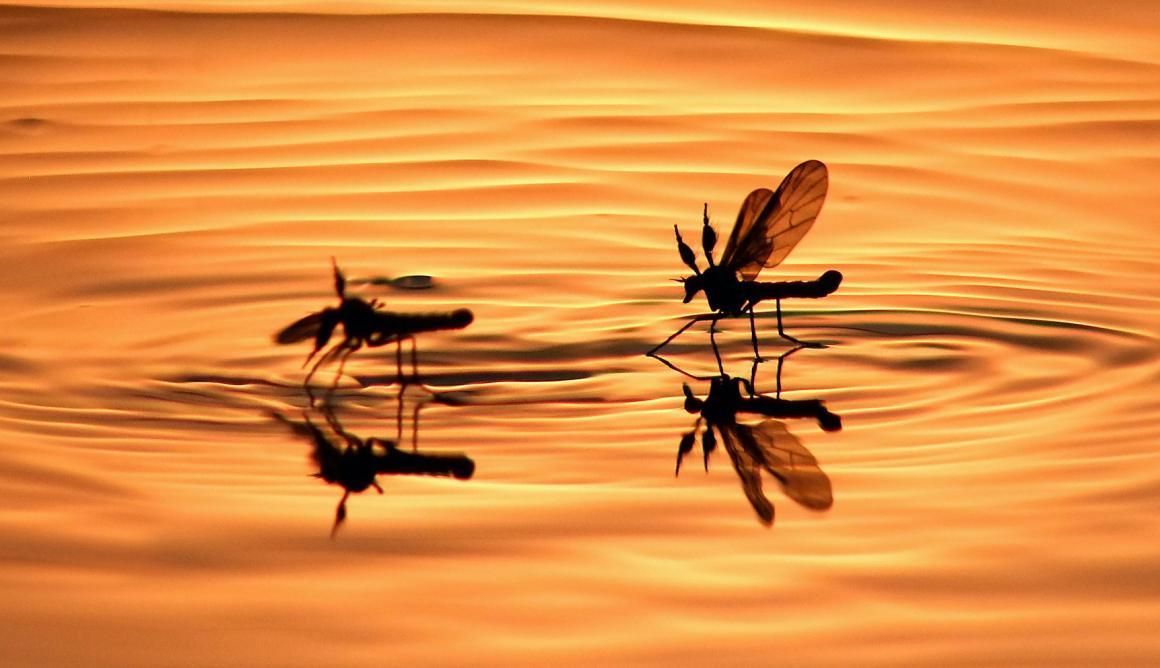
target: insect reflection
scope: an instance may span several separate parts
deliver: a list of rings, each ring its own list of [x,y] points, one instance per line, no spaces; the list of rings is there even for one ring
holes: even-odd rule
[[[462,453],[440,453],[403,450],[393,441],[375,437],[361,438],[343,428],[329,405],[324,405],[322,413],[331,433],[317,425],[304,413],[302,421],[292,420],[279,413],[271,414],[274,418],[291,428],[294,433],[312,443],[310,458],[318,470],[314,476],[343,488],[343,494],[337,506],[331,533],[332,539],[346,518],[346,501],[352,493],[360,493],[372,487],[380,494],[384,492],[377,479],[378,475],[406,475],[452,477],[462,480],[471,479],[475,469],[474,461]],[[418,405],[414,413],[416,439],[418,428]]]
[[[843,278],[840,272],[829,269],[817,279],[810,281],[760,282],[755,280],[763,268],[775,267],[783,261],[813,225],[822,207],[828,188],[828,174],[826,166],[818,160],[809,160],[798,165],[789,172],[775,191],[762,188],[752,191],[743,202],[719,263],[715,263],[713,253],[718,239],[716,230],[710,225],[706,204],[703,213],[702,246],[707,265],[704,271],[699,269],[693,249],[684,242],[676,225],[674,227],[680,258],[695,274],[680,280],[685,288],[684,303],[689,303],[702,290],[713,313],[695,318],[649,352],[652,356],[696,321],[711,320],[710,334],[712,338],[716,322],[723,317],[749,316],[754,354],[760,361],[753,310],[762,300],[776,300],[778,334],[797,345],[819,346],[802,342],[784,331],[780,303],[783,298],[822,298],[836,291]]]
[[[396,343],[397,376],[404,383],[402,369],[402,340],[410,339],[412,375],[417,377],[417,355],[415,341],[415,334],[440,330],[463,329],[473,322],[473,313],[465,308],[449,312],[405,313],[381,310],[379,301],[346,296],[346,278],[332,257],[335,292],[341,301],[337,307],[329,307],[306,316],[285,327],[274,336],[278,344],[291,344],[314,338],[314,347],[304,363],[304,367],[328,344],[335,329],[342,324],[344,338],[318,358],[304,379],[304,387],[311,398],[310,381],[315,372],[326,362],[338,359],[339,364],[335,379],[328,391],[328,395],[333,391],[349,356],[363,346],[377,347],[390,343]]]
[[[762,471],[774,478],[788,497],[810,510],[827,510],[833,502],[830,480],[819,466],[817,460],[779,419],[767,419],[755,425],[738,422],[738,416],[745,414],[784,419],[813,418],[823,431],[839,431],[842,426],[840,416],[829,411],[821,400],[789,400],[780,398],[780,380],[781,364],[788,355],[798,351],[798,346],[779,358],[778,373],[778,394],[772,397],[755,393],[751,380],[722,374],[711,378],[709,392],[704,400],[695,396],[687,383],[683,384],[684,410],[698,416],[691,430],[683,434],[678,449],[675,473],[679,475],[683,459],[693,451],[700,430],[704,467],[707,472],[710,455],[721,444],[741,481],[744,493],[763,524],[770,526],[774,523],[775,508],[763,491]]]

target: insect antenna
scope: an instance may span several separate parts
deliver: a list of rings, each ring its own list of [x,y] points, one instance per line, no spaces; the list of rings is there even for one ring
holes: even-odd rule
[[[335,289],[337,296],[341,299],[345,299],[345,289],[346,279],[336,263],[336,259],[332,256],[331,256]]]
[[[702,274],[697,266],[694,252],[690,246],[684,242],[676,224],[674,224],[674,230],[677,242],[679,254],[682,260],[696,275]]]
[[[702,245],[707,262],[710,267],[714,266],[713,252],[718,238],[716,230],[710,225],[707,210],[707,203],[705,203],[703,210]]]
[[[695,396],[687,383],[683,383],[682,389],[685,397],[684,405],[683,406],[685,411],[691,414],[696,414],[700,412],[704,405],[704,401]]]

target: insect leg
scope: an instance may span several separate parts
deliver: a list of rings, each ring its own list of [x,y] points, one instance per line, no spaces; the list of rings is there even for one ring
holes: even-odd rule
[[[776,380],[776,391],[775,398],[780,399],[780,395],[782,386],[782,371],[785,359],[804,347],[800,344],[779,356],[777,361]]]
[[[647,352],[645,356],[656,356],[656,353],[694,324],[701,321],[710,320],[716,321],[719,316],[716,314],[707,314],[705,315],[699,315],[692,318],[684,325],[655,347]]]
[[[782,321],[782,316],[780,304],[780,299],[776,299],[777,311],[777,319],[779,336],[800,346],[809,345],[784,332]]]
[[[404,400],[403,391],[406,387],[402,387],[398,395],[398,402],[396,417],[397,422],[396,439],[396,443],[402,443],[402,427]]]
[[[715,328],[720,316],[717,316],[712,319],[709,332],[710,332],[710,338],[711,346],[715,356],[720,375],[724,376],[725,374],[721,357],[718,347],[715,340]]]
[[[419,377],[417,363],[417,344],[415,336],[410,337],[411,347],[412,375],[418,383],[419,381]]]
[[[335,345],[332,349],[318,358],[306,376],[304,380],[303,386],[310,400],[312,406],[315,399],[310,387],[310,382],[313,376],[321,366],[335,351],[340,349],[346,345],[346,339]]]
[[[402,347],[401,339],[396,338],[396,379],[401,381],[402,377]],[[400,401],[401,399],[401,391],[400,393]]]
[[[422,402],[417,402],[412,415],[412,450],[416,452],[418,448],[419,418],[419,413],[422,406]]]
[[[756,334],[754,310],[754,305],[750,304],[748,309],[751,328],[751,340],[755,358],[755,364],[764,361],[759,352]]]
[[[416,345],[414,336],[406,336],[410,339],[411,345],[411,352],[412,374],[409,376],[404,376],[402,370],[402,343],[403,337],[399,337],[397,349],[397,372],[400,382],[400,396],[404,393],[412,378],[418,381],[417,364],[417,358]]]
[[[318,359],[308,374],[304,383],[305,388],[312,405],[313,405],[315,398],[309,386],[309,381],[317,370],[323,365],[338,358],[346,349],[352,345],[352,339],[345,338],[333,347]],[[326,396],[329,397],[331,391],[328,391]]]
[[[346,362],[350,355],[352,354],[362,346],[362,339],[355,339],[351,344],[347,345],[347,349],[339,358],[339,363],[334,380],[327,391],[325,396],[328,401],[336,388],[343,371]]]

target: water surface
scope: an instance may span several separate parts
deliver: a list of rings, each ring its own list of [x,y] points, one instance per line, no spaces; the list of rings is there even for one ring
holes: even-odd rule
[[[1,528],[0,661],[7,665],[770,665],[1152,665],[1158,662],[1160,485],[1157,312],[1160,121],[1160,19],[1149,2],[1090,4],[837,3],[825,9],[738,0],[707,11],[692,3],[577,3],[545,13],[533,3],[243,4],[124,2],[121,8],[0,8],[0,314]],[[839,292],[819,302],[785,302],[788,330],[829,347],[796,352],[782,367],[782,398],[823,399],[845,428],[826,434],[811,419],[784,422],[832,482],[833,507],[820,513],[795,504],[766,479],[777,521],[763,527],[722,451],[702,470],[697,450],[675,478],[677,445],[695,418],[683,410],[682,383],[702,398],[709,388],[642,355],[705,305],[682,305],[673,223],[695,240],[703,202],[724,233],[744,196],[812,157],[830,166],[830,195],[814,230],[767,280],[812,278],[833,267],[847,276]],[[274,346],[274,331],[333,302],[330,257],[342,264],[353,293],[403,311],[473,309],[476,321],[466,330],[422,336],[418,356],[427,383],[443,398],[418,412],[420,450],[465,452],[477,465],[471,481],[382,475],[383,493],[352,496],[346,526],[327,539],[340,490],[310,476],[309,446],[269,416],[312,414],[301,386],[309,344]],[[334,394],[337,417],[352,434],[393,438],[399,430],[392,348],[355,353]],[[672,361],[696,376],[715,373],[707,329],[697,327],[665,349]],[[718,335],[728,374],[750,374],[749,325],[737,320]],[[769,358],[786,349],[768,313],[757,322]],[[395,290],[375,278],[432,275],[429,290]],[[776,392],[775,361],[756,370],[757,391]],[[403,447],[412,445],[414,390],[403,418]]]

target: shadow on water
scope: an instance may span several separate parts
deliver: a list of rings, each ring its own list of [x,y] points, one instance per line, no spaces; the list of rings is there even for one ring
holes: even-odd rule
[[[704,467],[708,472],[710,455],[721,445],[727,454],[741,482],[744,493],[763,524],[770,527],[774,521],[775,509],[763,490],[762,471],[766,472],[776,480],[786,496],[810,510],[825,511],[833,504],[832,485],[814,456],[788,428],[784,419],[813,419],[821,429],[828,432],[842,430],[841,417],[830,411],[819,399],[793,400],[781,399],[781,373],[785,360],[799,350],[800,346],[788,351],[777,358],[776,391],[773,397],[755,391],[755,379],[758,361],[753,361],[749,379],[722,374],[714,376],[693,376],[659,356],[660,361],[692,379],[709,382],[708,394],[702,399],[696,396],[688,383],[683,383],[684,411],[697,416],[691,430],[683,434],[678,449],[675,473],[679,475],[683,461],[693,450],[700,435]],[[768,418],[755,425],[739,422],[742,416],[759,416]],[[714,353],[721,360],[715,344]]]
[[[331,533],[332,539],[346,518],[346,502],[351,493],[360,493],[372,487],[380,494],[384,492],[377,479],[379,475],[397,475],[451,477],[461,480],[471,479],[475,470],[475,462],[463,453],[425,452],[418,449],[419,417],[420,409],[434,397],[428,397],[416,402],[412,414],[411,450],[400,448],[405,398],[404,392],[400,392],[398,399],[396,441],[373,436],[363,438],[347,430],[339,421],[332,405],[325,402],[317,412],[324,418],[325,428],[312,420],[309,414],[304,413],[301,421],[293,420],[278,412],[271,412],[273,418],[289,427],[293,433],[311,444],[310,460],[318,469],[314,476],[344,489],[337,507]]]

